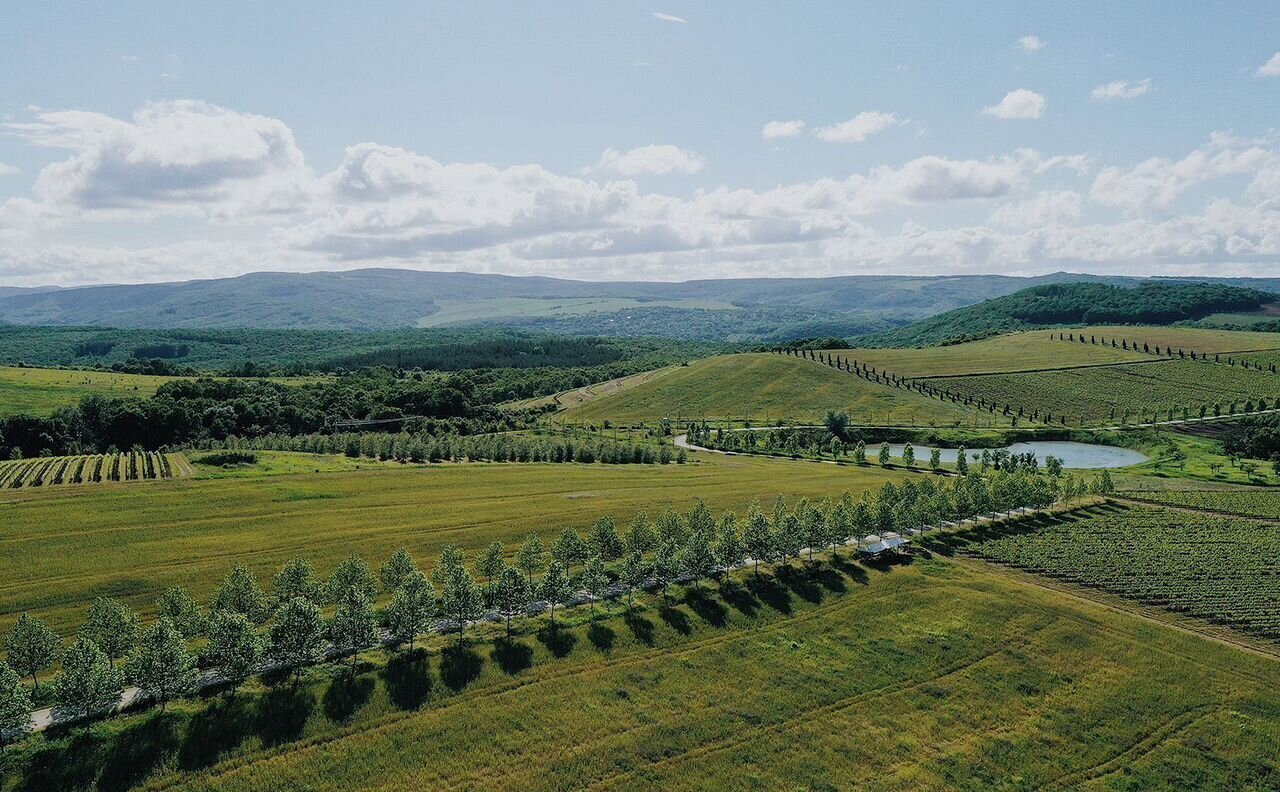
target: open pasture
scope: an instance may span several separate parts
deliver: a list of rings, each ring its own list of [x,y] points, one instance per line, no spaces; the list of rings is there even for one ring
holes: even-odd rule
[[[1211,329],[1176,326],[1087,326],[1082,328],[1065,329],[1064,332],[1120,339],[1147,344],[1153,348],[1158,345],[1162,348],[1172,345],[1176,349],[1199,352],[1220,353],[1259,350],[1280,350],[1280,333]]]
[[[18,367],[0,367],[0,417],[22,414],[49,415],[59,408],[75,405],[86,395],[98,394],[116,397],[145,397],[151,395],[163,384],[173,378],[169,377],[82,370],[48,369]]]
[[[714,510],[732,508],[742,513],[754,498],[769,502],[777,495],[819,497],[859,491],[908,476],[902,472],[753,458],[700,455],[704,463],[684,465],[471,464],[218,479],[180,479],[139,487],[67,487],[42,490],[5,490],[0,503],[0,632],[23,610],[40,615],[63,633],[75,630],[87,603],[100,594],[120,597],[144,614],[152,611],[156,597],[169,586],[184,585],[204,601],[233,564],[244,564],[265,582],[289,557],[307,556],[324,575],[352,552],[378,563],[402,544],[423,561],[436,558],[446,544],[457,544],[475,553],[496,538],[507,544],[509,553],[528,532],[538,533],[548,542],[566,526],[583,532],[606,513],[625,525],[638,510],[654,515],[669,506],[687,512],[699,498]]]
[[[1113,505],[1107,514],[1065,516],[1055,525],[1028,533],[1017,533],[967,547],[967,552],[1036,573],[1081,583],[1119,596],[1185,614],[1271,640],[1280,639],[1280,525],[1207,514],[1196,514],[1170,509]]]

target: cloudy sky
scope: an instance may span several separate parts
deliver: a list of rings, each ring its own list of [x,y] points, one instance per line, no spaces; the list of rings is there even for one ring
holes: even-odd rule
[[[1273,276],[1280,272],[1280,5],[1272,2],[1016,3],[694,2],[328,2],[50,2],[10,0],[0,40],[0,286],[136,282],[227,276],[255,270],[327,270],[377,266],[616,279],[678,279],[721,276],[1072,271]]]

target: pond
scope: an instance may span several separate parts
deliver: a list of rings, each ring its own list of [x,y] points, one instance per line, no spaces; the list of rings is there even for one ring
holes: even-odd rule
[[[1139,464],[1148,460],[1146,456],[1134,450],[1115,446],[1090,444],[1070,441],[1033,441],[1016,443],[1003,448],[1011,454],[1033,453],[1042,464],[1045,457],[1051,455],[1062,460],[1064,467],[1079,469],[1119,468]],[[927,463],[932,451],[930,446],[913,445],[916,464]],[[943,463],[954,463],[956,459],[956,448],[939,448]],[[879,451],[879,445],[867,445],[867,459],[873,463]],[[895,458],[900,458],[905,444],[890,444],[890,453]],[[970,460],[983,449],[968,449]]]

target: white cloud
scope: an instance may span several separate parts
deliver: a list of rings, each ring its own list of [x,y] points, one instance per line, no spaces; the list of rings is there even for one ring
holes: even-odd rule
[[[1256,70],[1255,76],[1260,77],[1275,77],[1280,76],[1280,52],[1276,52],[1270,59]]]
[[[596,171],[612,173],[629,177],[643,175],[694,174],[702,170],[705,160],[703,155],[669,144],[643,146],[623,152],[610,148],[603,152],[594,167]]]
[[[983,113],[1005,120],[1018,119],[1039,119],[1043,113],[1046,105],[1045,97],[1038,93],[1027,89],[1018,89],[1008,93],[998,104],[984,108]]]
[[[687,20],[680,17],[661,12],[654,11],[649,14],[654,18],[662,21],[681,24],[688,24]]]
[[[1102,101],[1131,100],[1149,93],[1152,89],[1151,79],[1147,78],[1139,81],[1117,80],[1094,88],[1090,94],[1090,100],[1097,102]]]
[[[1069,191],[1044,191],[1026,200],[1004,204],[996,209],[990,216],[990,221],[997,225],[1019,228],[1034,228],[1052,225],[1061,225],[1073,222],[1080,218],[1083,197],[1079,192]]]
[[[14,175],[20,172],[18,168],[2,162],[0,162],[0,176]]]
[[[1151,158],[1127,168],[1113,166],[1102,169],[1095,179],[1090,192],[1091,201],[1136,212],[1148,209],[1167,209],[1187,190],[1195,185],[1230,176],[1256,173],[1265,166],[1277,163],[1277,155],[1259,141],[1243,140],[1221,133],[1214,133],[1207,144],[1177,161],[1161,158]]]
[[[1027,35],[1018,40],[1019,46],[1025,51],[1033,52],[1043,49],[1048,43],[1034,35]]]
[[[805,122],[801,120],[780,121],[776,120],[765,124],[762,129],[762,139],[767,140],[793,138],[803,134],[805,127]]]
[[[825,142],[836,143],[852,143],[863,142],[869,137],[899,123],[894,113],[885,113],[878,111],[864,111],[849,120],[814,129],[814,135]]]

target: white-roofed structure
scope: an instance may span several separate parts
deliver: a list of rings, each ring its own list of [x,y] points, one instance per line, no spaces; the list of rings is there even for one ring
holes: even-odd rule
[[[907,540],[895,532],[887,532],[881,535],[881,540],[886,550],[893,550],[907,543]]]
[[[887,549],[880,536],[872,534],[864,537],[860,543],[860,552],[872,555],[879,554]]]

